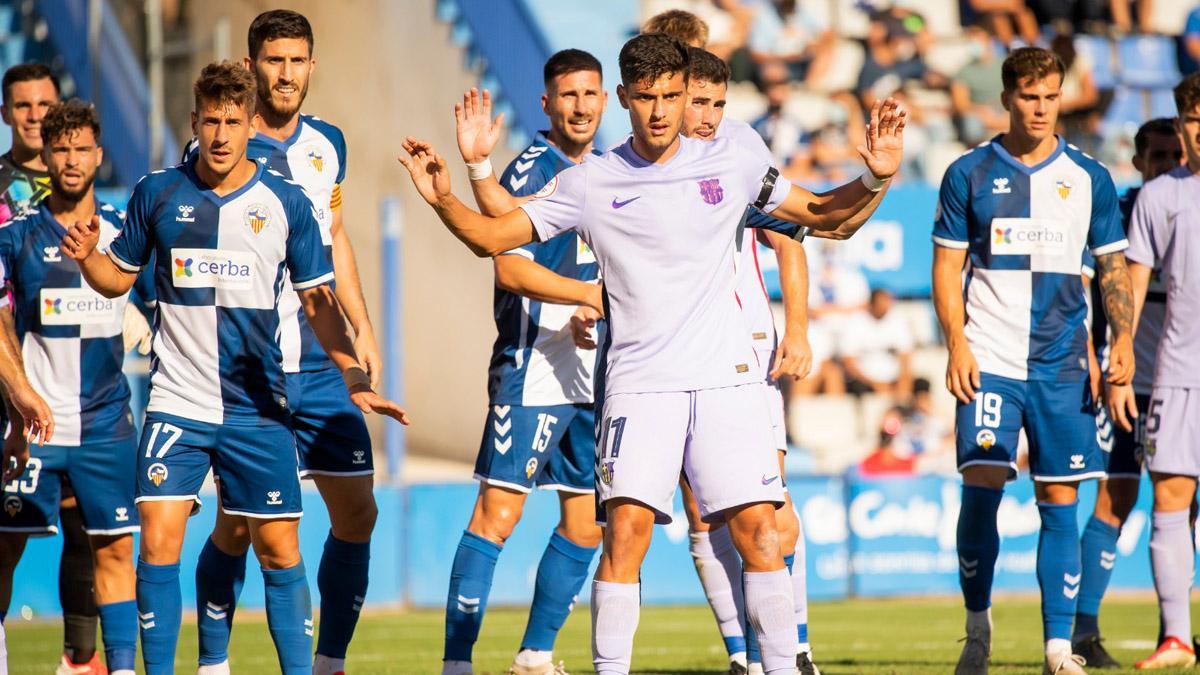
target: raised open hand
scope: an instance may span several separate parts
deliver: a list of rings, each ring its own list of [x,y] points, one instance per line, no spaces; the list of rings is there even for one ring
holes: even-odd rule
[[[866,130],[865,143],[856,148],[874,177],[887,180],[899,170],[903,154],[903,135],[907,114],[895,99],[890,97],[881,102],[877,101],[872,107],[869,123]]]
[[[436,204],[440,199],[449,195],[451,191],[451,185],[449,173],[446,163],[442,157],[438,155],[429,142],[409,136],[402,145],[408,156],[400,155],[396,158],[407,169],[418,192],[430,205]]]
[[[482,162],[487,159],[498,141],[502,128],[504,113],[492,120],[492,101],[489,90],[484,89],[481,94],[478,89],[472,88],[464,94],[462,103],[455,103],[456,132],[459,149],[464,161],[470,164]]]

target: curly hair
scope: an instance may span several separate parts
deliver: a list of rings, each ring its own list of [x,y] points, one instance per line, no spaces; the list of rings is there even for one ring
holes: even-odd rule
[[[243,106],[251,116],[255,110],[256,88],[255,76],[240,64],[230,61],[224,61],[220,63],[211,63],[204,67],[194,85],[195,106],[197,111],[201,109],[202,101],[223,104],[230,104]]]
[[[688,47],[678,39],[664,33],[651,33],[636,36],[627,41],[620,51],[618,62],[623,83],[627,86],[634,83],[656,81],[660,76],[682,73],[686,83],[690,63]]]
[[[49,147],[53,141],[80,129],[90,128],[98,143],[101,129],[97,113],[93,105],[76,98],[68,101],[57,103],[48,110],[41,123],[40,135],[44,146]]]

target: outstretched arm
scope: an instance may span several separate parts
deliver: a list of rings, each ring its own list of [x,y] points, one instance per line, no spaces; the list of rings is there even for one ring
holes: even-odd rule
[[[85,281],[98,293],[108,298],[114,298],[125,294],[133,287],[138,275],[138,270],[129,271],[122,269],[108,256],[97,250],[100,228],[100,219],[98,215],[93,217],[89,223],[76,223],[70,227],[61,242],[62,250],[71,258],[75,260]]]
[[[500,135],[504,114],[492,119],[492,102],[489,90],[471,89],[463,95],[463,103],[455,103],[456,133],[460,154],[467,165],[471,188],[481,212],[486,215],[495,217],[511,211],[532,197],[514,197],[498,182],[489,157]]]
[[[495,277],[497,286],[510,292],[542,302],[553,304],[587,306],[602,314],[601,286],[560,275],[530,259],[516,254],[502,254],[494,258]]]
[[[419,193],[433,208],[447,228],[479,257],[490,257],[536,240],[537,236],[529,217],[522,209],[514,209],[498,217],[492,218],[473,211],[452,194],[449,173],[444,159],[436,153],[429,143],[408,137],[403,145],[408,156],[400,155],[398,159],[408,171]]]
[[[866,163],[867,171],[861,178],[826,192],[814,193],[794,185],[784,201],[771,215],[812,229],[814,235],[843,240],[854,234],[874,212],[886,191],[891,177],[898,171],[903,153],[903,133],[907,114],[893,98],[873,105],[864,143],[856,148]]]

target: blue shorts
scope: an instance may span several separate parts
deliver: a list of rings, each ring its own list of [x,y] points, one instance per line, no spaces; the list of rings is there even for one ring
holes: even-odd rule
[[[4,486],[0,522],[0,532],[22,532],[37,535],[55,534],[58,530],[59,508],[65,477],[74,491],[86,531],[92,535],[115,535],[139,531],[139,522],[134,497],[135,485],[134,476],[137,449],[135,436],[126,439],[99,443],[87,443],[80,446],[32,446],[30,459],[22,476]]]
[[[219,486],[221,508],[225,513],[265,519],[302,516],[300,489],[294,436],[288,422],[261,418],[256,424],[207,423],[159,412],[149,412],[146,417],[137,458],[137,502],[154,501],[195,500],[210,468],[220,475]]]
[[[368,476],[374,473],[371,439],[362,413],[351,401],[339,370],[334,367],[320,370],[286,374],[288,398],[299,461],[300,475]]]
[[[475,478],[485,483],[528,493],[535,484],[541,488],[585,494],[593,493],[595,486],[595,440],[594,407],[590,404],[566,404],[553,406],[493,405],[488,414],[482,441],[475,467]]]
[[[1110,479],[1117,478],[1140,479],[1144,457],[1145,428],[1142,415],[1133,420],[1133,432],[1126,432],[1110,419],[1106,408],[1101,406],[1097,414],[1097,439],[1106,459],[1107,474]],[[1139,412],[1143,414],[1148,410],[1151,396],[1138,394],[1135,398]]]
[[[971,465],[995,465],[1008,467],[1010,481],[1017,476],[1017,451],[1019,432],[1024,428],[1028,441],[1031,478],[1043,482],[1071,482],[1105,476],[1105,464],[1097,439],[1095,406],[1087,379],[1072,382],[1024,381],[983,373],[979,390],[971,404],[958,404],[956,414],[956,444],[959,471]]]

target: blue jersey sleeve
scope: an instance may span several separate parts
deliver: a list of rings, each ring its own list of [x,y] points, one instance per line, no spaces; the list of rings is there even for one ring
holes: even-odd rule
[[[295,194],[289,198],[287,205],[288,224],[289,228],[286,245],[286,263],[291,276],[293,288],[298,291],[316,287],[332,281],[334,277],[332,263],[321,238],[319,227],[311,201],[298,189]]]
[[[149,261],[138,274],[131,292],[130,298],[148,318],[156,307],[157,295],[154,283],[154,259],[155,255],[152,251]]]
[[[338,162],[338,171],[336,179],[337,184],[344,182],[346,176],[348,156],[347,145],[343,134],[340,129],[334,127],[335,133],[330,134],[330,141],[334,146],[337,154]]]
[[[16,259],[19,254],[20,246],[25,237],[25,217],[0,227],[0,279],[6,284],[12,285],[11,273],[16,267]],[[8,301],[7,293],[0,293],[3,297],[6,306]]]
[[[746,227],[762,229],[773,231],[801,241],[807,235],[809,228],[798,225],[794,223],[773,217],[750,206],[745,213],[744,222]]]
[[[154,244],[152,230],[153,225],[154,197],[144,177],[135,188],[127,207],[125,221],[118,236],[114,239],[109,247],[109,257],[120,268],[127,272],[137,272],[151,262]]]
[[[556,174],[555,168],[551,162],[543,161],[539,158],[523,162],[519,155],[508,165],[500,178],[501,185],[515,197],[521,197],[535,194],[551,180]],[[539,242],[532,242],[525,245],[505,252],[505,254],[519,255],[532,260],[537,250]]]
[[[1122,221],[1116,190],[1110,175],[1103,167],[1098,164],[1090,172],[1092,180],[1092,205],[1091,222],[1088,234],[1088,248],[1095,257],[1123,250],[1128,246]]]
[[[945,174],[942,181],[936,210],[932,237],[935,244],[946,248],[967,249],[969,244],[968,215],[969,191],[969,182],[967,173],[957,163],[952,165]]]

